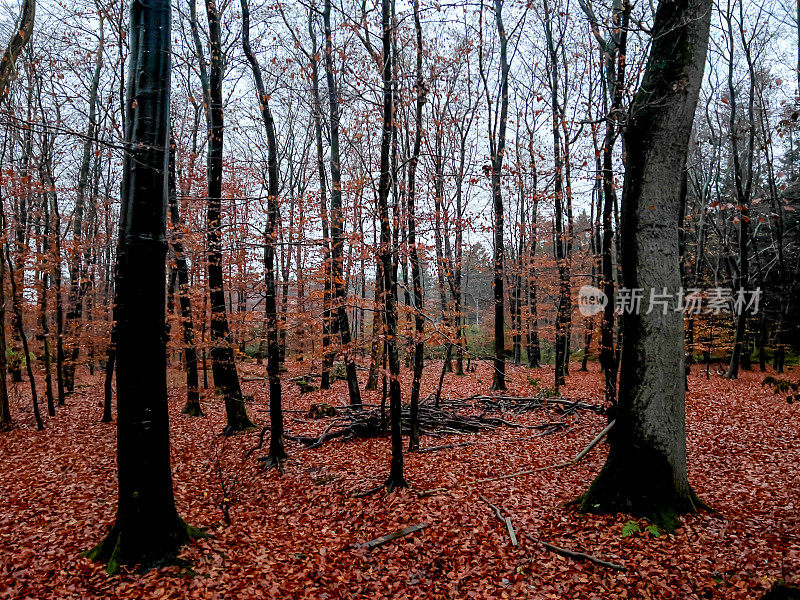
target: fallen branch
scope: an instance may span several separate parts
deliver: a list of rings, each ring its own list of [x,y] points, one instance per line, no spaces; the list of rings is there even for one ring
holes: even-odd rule
[[[517,398],[509,396],[473,396],[462,399],[442,400],[440,408],[433,405],[436,397],[430,396],[419,406],[417,418],[420,435],[437,436],[452,434],[468,434],[495,429],[502,426],[516,428],[543,429],[546,435],[567,427],[567,423],[563,421],[541,425],[529,425],[510,421],[487,413],[498,412],[510,412],[515,414],[542,409],[553,403],[564,416],[585,410],[601,413],[605,410],[602,406],[558,398]],[[378,405],[363,404],[357,407],[350,406],[334,407],[324,405],[337,413],[335,424],[319,436],[306,435],[286,438],[295,440],[309,447],[317,447],[326,441],[341,437],[366,439],[388,435],[383,409]],[[402,409],[401,424],[404,435],[410,433],[410,409],[405,405]],[[483,409],[483,414],[464,414],[457,411],[461,409]]]
[[[512,523],[510,517],[503,517],[502,513],[498,507],[489,503],[486,499],[481,496],[481,499],[487,503],[489,507],[493,510],[496,517],[502,524],[506,526],[510,539],[512,546],[517,546],[518,542],[517,541],[516,533]]]
[[[615,424],[615,420],[612,420],[587,446],[572,459],[568,461],[549,466],[523,470],[500,476],[475,480],[462,483],[457,483],[449,486],[436,488],[420,492],[418,497],[424,497],[459,487],[469,487],[538,473],[544,471],[566,467],[575,464],[581,460],[605,437]]]
[[[430,447],[421,449],[416,452],[421,453],[433,452],[441,450],[467,446],[473,445],[473,442],[462,442],[464,443],[451,444],[447,444]]]
[[[431,523],[420,523],[415,525],[404,528],[363,543],[357,544],[355,547],[367,549],[372,549],[378,547],[396,539],[406,536],[410,534],[428,527]]]
[[[594,556],[582,552],[578,552],[562,548],[534,538],[530,538],[536,543],[539,544],[550,551],[565,557],[580,561],[588,561],[594,564],[619,571],[627,571],[626,567],[622,565],[605,561]]]

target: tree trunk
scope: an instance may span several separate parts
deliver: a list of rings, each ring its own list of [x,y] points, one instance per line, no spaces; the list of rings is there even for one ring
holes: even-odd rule
[[[223,139],[222,70],[220,18],[215,0],[206,0],[206,9],[209,27],[210,57],[208,84],[208,154],[207,158],[208,186],[207,228],[209,298],[211,306],[210,331],[212,345],[210,351],[215,389],[224,397],[227,421],[224,433],[229,434],[255,427],[247,414],[234,357],[226,309],[222,259],[221,228],[221,209],[223,154]]]
[[[622,206],[622,279],[626,288],[663,291],[664,286],[673,297],[680,289],[678,226],[681,179],[702,78],[708,42],[711,8],[711,0],[661,0],[655,17],[651,50],[641,85],[632,105],[626,139],[627,158]],[[659,310],[623,313],[624,345],[622,351],[620,390],[616,423],[606,464],[582,499],[581,509],[590,512],[625,512],[645,517],[669,531],[679,524],[677,514],[695,511],[699,504],[687,478],[686,453],[683,315],[670,306],[665,315]]]
[[[176,264],[175,268],[180,309],[184,349],[184,368],[186,373],[187,391],[187,401],[181,413],[191,416],[204,416],[200,403],[199,380],[197,362],[197,351],[195,340],[191,304],[189,293],[189,283],[188,268],[183,245],[183,225],[181,221],[177,199],[176,148],[174,141],[171,137],[169,153],[169,171],[168,194],[169,212],[172,231],[172,240],[171,244]]]
[[[70,347],[64,367],[64,380],[67,391],[71,392],[74,388],[75,372],[80,349],[80,322],[83,311],[83,301],[87,288],[85,263],[82,259],[84,237],[89,228],[91,217],[94,213],[95,198],[89,183],[92,153],[95,143],[97,127],[96,121],[98,90],[102,73],[104,40],[103,20],[101,17],[99,33],[100,37],[95,59],[95,63],[88,101],[88,122],[78,180],[76,200],[72,223],[73,243],[69,259],[69,273],[70,277],[66,321]],[[87,197],[90,204],[88,208],[90,218],[84,221]]]
[[[331,6],[330,0],[325,0],[323,15],[325,31],[325,71],[329,98],[331,154],[330,159],[331,179],[330,226],[331,244],[331,271],[333,294],[335,305],[332,309],[335,314],[336,326],[342,342],[350,402],[351,405],[361,405],[361,399],[357,376],[354,349],[351,344],[351,335],[346,305],[346,297],[343,272],[343,233],[344,225],[342,211],[341,170],[339,143],[339,95],[334,75],[331,22],[330,18]]]
[[[391,0],[382,0],[382,49],[383,63],[382,67],[383,99],[379,189],[378,193],[380,226],[380,254],[382,263],[383,285],[383,311],[389,372],[389,391],[392,453],[389,476],[385,486],[390,490],[407,486],[403,471],[403,448],[402,441],[400,369],[397,344],[397,299],[396,270],[393,264],[393,253],[392,234],[389,210],[389,197],[391,189],[390,154],[392,140],[394,116],[393,63],[392,47],[393,29],[390,10]],[[331,0],[325,0],[327,6]]]
[[[121,564],[157,565],[172,559],[186,541],[201,534],[183,522],[176,510],[171,477],[167,399],[165,320],[166,198],[166,176],[168,165],[170,42],[171,9],[169,0],[154,0],[146,4],[133,2],[130,9],[130,30],[131,48],[126,145],[129,150],[124,159],[119,246],[118,295],[119,303],[117,375],[118,419],[117,454],[119,493],[116,520],[108,536],[85,556],[106,563],[109,573],[116,572]]]
[[[407,204],[408,216],[408,243],[411,253],[411,264],[414,301],[414,342],[413,377],[410,401],[410,429],[409,452],[419,451],[419,427],[418,416],[420,389],[423,370],[424,336],[424,305],[420,259],[416,236],[416,172],[421,149],[423,108],[426,100],[422,66],[423,49],[422,44],[422,32],[419,15],[419,0],[414,0],[413,8],[416,39],[416,82],[415,86],[417,95],[413,152],[409,163]],[[444,364],[449,362],[449,352]]]
[[[36,4],[35,0],[24,0],[18,25],[8,45],[0,62],[0,103],[4,99],[12,76],[15,71],[15,64],[22,51],[32,36],[35,17],[35,12]]]
[[[244,51],[250,65],[256,87],[261,115],[267,136],[268,152],[268,185],[267,218],[264,245],[265,279],[265,309],[267,324],[267,369],[269,385],[270,425],[270,450],[266,460],[267,466],[275,466],[282,470],[282,462],[286,457],[284,445],[284,428],[282,408],[280,372],[280,354],[275,281],[275,240],[278,215],[278,168],[277,145],[273,115],[270,109],[259,63],[251,48],[249,36],[250,31],[249,8],[247,0],[241,0],[242,14],[242,37]]]
[[[509,100],[508,93],[509,62],[507,52],[507,38],[502,19],[503,0],[495,0],[494,7],[495,19],[500,47],[500,111],[496,140],[493,132],[490,133],[491,159],[491,180],[492,188],[494,225],[493,229],[494,247],[493,267],[494,307],[494,339],[495,351],[492,390],[506,390],[505,366],[504,291],[504,210],[502,195],[502,170],[505,151],[507,117]]]

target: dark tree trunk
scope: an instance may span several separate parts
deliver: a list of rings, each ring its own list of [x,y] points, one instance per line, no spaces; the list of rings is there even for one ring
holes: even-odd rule
[[[169,119],[170,35],[171,8],[169,0],[153,0],[147,4],[131,3],[130,18],[131,57],[129,65],[126,146],[129,150],[124,159],[118,262],[118,352],[117,361],[118,433],[117,454],[119,491],[117,517],[109,535],[85,556],[106,563],[109,573],[116,572],[121,564],[158,565],[170,560],[189,539],[200,534],[182,521],[176,510],[171,477],[167,399],[165,323],[166,195],[167,152]]]
[[[17,286],[13,263],[9,252],[5,252],[5,257],[7,262],[12,298],[12,323],[21,342],[31,393],[31,397],[34,415],[38,430],[43,430],[44,427],[40,412],[34,374],[32,368],[32,361],[27,336],[24,329],[21,299]],[[2,208],[0,205],[0,226],[5,229],[5,216]],[[0,260],[2,260],[2,252],[0,249]]]
[[[495,18],[500,47],[500,111],[496,139],[493,131],[490,132],[491,160],[491,180],[492,188],[494,225],[493,229],[494,247],[493,267],[494,307],[494,339],[495,351],[492,390],[506,390],[505,366],[504,293],[504,211],[502,195],[502,170],[505,151],[507,117],[509,100],[508,93],[509,62],[507,52],[507,38],[502,19],[503,0],[495,0],[494,7]]]
[[[566,249],[568,243],[564,225],[565,197],[563,186],[563,168],[565,156],[564,147],[562,143],[560,123],[562,119],[561,110],[559,106],[559,80],[557,47],[553,38],[550,9],[547,0],[545,0],[544,9],[545,21],[545,31],[547,42],[550,77],[553,148],[555,165],[554,182],[554,219],[555,223],[553,243],[559,282],[559,298],[555,326],[555,389],[564,384],[567,365],[569,358],[568,311],[570,304],[569,266]]]
[[[535,263],[536,252],[538,243],[538,206],[539,198],[537,189],[538,185],[538,174],[533,146],[533,137],[532,134],[529,148],[530,164],[532,180],[532,194],[533,200],[530,218],[531,224],[529,247],[529,267],[528,300],[530,315],[528,342],[528,363],[530,368],[540,368],[541,354],[538,324],[538,298],[537,275]]]
[[[50,275],[49,268],[46,264],[42,266],[41,273],[40,314],[40,320],[43,360],[45,371],[45,393],[49,417],[55,416],[55,405],[52,381],[52,369],[49,321],[47,317],[48,299],[47,293],[50,285]],[[42,232],[41,251],[42,256],[47,257],[50,249],[50,220],[48,200],[45,194],[41,194],[43,228]]]
[[[389,393],[392,453],[389,476],[385,486],[390,490],[408,486],[403,473],[403,453],[401,416],[402,406],[400,380],[400,368],[397,344],[397,306],[396,265],[393,261],[392,232],[389,211],[389,197],[391,189],[390,153],[392,141],[394,116],[393,65],[392,45],[393,29],[391,18],[391,0],[382,0],[382,46],[383,118],[381,140],[380,167],[380,175],[378,195],[380,226],[380,255],[382,263],[383,287],[383,313],[386,337],[386,352],[389,370]]]
[[[8,45],[0,62],[0,101],[4,98],[6,94],[8,86],[15,71],[15,63],[27,43],[32,36],[35,18],[36,0],[24,0],[18,26]]]
[[[46,193],[50,216],[52,220],[53,244],[53,251],[55,262],[53,269],[53,285],[55,289],[56,353],[56,383],[58,399],[57,406],[65,406],[66,389],[64,383],[64,352],[63,339],[64,335],[63,322],[62,282],[61,269],[61,240],[60,236],[61,222],[55,183],[52,168],[52,155],[48,149],[42,157],[42,181],[46,183],[48,189]],[[3,352],[1,360],[5,361],[5,353]]]
[[[330,18],[331,6],[330,0],[325,1],[323,14],[325,33],[325,69],[329,100],[331,154],[330,158],[331,186],[330,218],[329,222],[331,241],[331,274],[333,293],[336,305],[331,308],[335,314],[336,324],[343,348],[350,405],[361,405],[361,399],[357,376],[355,357],[355,350],[352,346],[349,320],[346,307],[346,297],[343,270],[343,234],[344,224],[342,212],[341,171],[339,141],[339,95],[334,75],[331,22]]]
[[[268,182],[267,223],[265,231],[264,250],[265,274],[265,309],[267,325],[267,369],[269,385],[270,425],[271,430],[269,455],[266,459],[267,466],[282,468],[282,462],[286,457],[284,445],[284,428],[282,408],[280,372],[280,355],[275,278],[275,251],[276,229],[278,218],[278,194],[279,190],[277,144],[273,115],[270,109],[259,63],[251,48],[249,36],[250,28],[248,0],[241,0],[242,14],[242,32],[243,48],[251,68],[255,83],[261,114],[267,137],[268,153]]]
[[[415,121],[414,144],[409,165],[407,205],[408,215],[408,245],[411,252],[410,256],[414,299],[414,337],[413,378],[410,399],[410,429],[409,452],[419,451],[419,427],[418,416],[420,389],[423,370],[424,336],[424,305],[420,259],[416,236],[416,172],[421,149],[423,108],[426,101],[422,67],[423,48],[422,43],[422,32],[419,15],[419,0],[414,0],[413,8],[416,39],[416,91],[417,95]],[[450,361],[449,344],[445,365]]]
[[[210,351],[215,389],[223,396],[226,410],[227,422],[224,432],[228,435],[254,427],[247,414],[234,357],[226,309],[222,259],[221,230],[221,206],[223,159],[223,119],[222,82],[223,70],[221,50],[220,14],[215,0],[206,0],[206,8],[209,27],[210,57],[208,84],[208,127],[209,131],[207,165],[208,180],[207,231],[209,293],[211,308],[210,329],[212,345]]]
[[[110,338],[106,353],[106,362],[104,380],[104,395],[103,414],[101,422],[106,423],[112,422],[113,379],[115,368],[117,349],[117,315],[116,304],[117,302],[115,290],[112,312],[112,320]]]
[[[4,280],[5,272],[4,263],[0,256],[0,431],[7,429],[12,425],[6,378],[7,378],[6,341],[5,328],[5,297]]]
[[[330,389],[330,361],[329,356],[331,315],[330,304],[331,283],[330,278],[330,257],[329,232],[327,206],[327,179],[324,161],[324,155],[322,129],[322,112],[319,85],[319,73],[318,64],[319,60],[316,34],[314,30],[313,20],[314,10],[310,7],[308,19],[308,32],[311,40],[312,48],[309,58],[311,64],[312,86],[312,108],[315,131],[316,156],[320,193],[320,212],[323,238],[322,242],[324,279],[323,286],[322,349],[321,389]]]
[[[732,16],[729,12],[726,17],[728,28],[729,53],[728,72],[728,90],[730,110],[729,122],[734,180],[738,207],[740,212],[739,223],[739,266],[737,279],[738,291],[745,292],[750,288],[749,258],[748,245],[750,241],[749,226],[750,217],[749,213],[753,179],[753,164],[755,152],[755,131],[756,125],[754,119],[755,81],[756,76],[750,54],[750,48],[742,29],[740,33],[749,69],[749,93],[747,119],[749,126],[746,166],[742,164],[737,133],[737,91],[734,78],[734,26],[732,20]],[[745,367],[749,369],[749,348],[745,348],[745,338],[747,318],[746,310],[742,307],[735,320],[735,332],[734,345],[726,378],[737,379],[740,365],[744,361]]]
[[[705,63],[712,4],[710,0],[661,0],[656,13],[650,55],[638,94],[633,102],[625,138],[627,154],[622,217],[622,263],[623,283],[627,288],[664,289],[674,296],[681,288],[677,237],[681,180]],[[616,423],[606,464],[581,501],[581,509],[591,512],[625,512],[644,517],[669,530],[678,524],[678,514],[695,511],[699,503],[687,480],[686,452],[683,314],[670,308],[664,315],[661,310],[632,312],[623,314],[624,344],[622,351],[621,376]]]
[[[376,263],[376,272],[374,296],[374,309],[372,315],[372,327],[370,357],[370,366],[368,374],[367,382],[365,386],[365,390],[373,390],[377,389],[381,365],[383,360],[382,353],[384,346],[382,334],[383,326],[383,313],[380,307],[382,303],[383,291],[383,270],[380,258]]]
[[[7,377],[8,369],[6,351],[6,331],[5,318],[6,314],[5,275],[5,265],[2,255],[3,252],[2,243],[0,243],[0,431],[10,428],[12,424],[7,386]],[[4,143],[2,153],[2,159],[5,158],[6,145]],[[1,209],[3,200],[0,196],[0,207]],[[0,183],[2,183],[2,172],[0,172]],[[2,185],[0,185],[0,190],[2,190]]]
[[[186,373],[187,391],[187,401],[182,412],[191,416],[204,416],[200,403],[199,380],[197,362],[197,350],[195,342],[194,329],[189,289],[188,267],[183,246],[183,227],[179,211],[177,195],[176,158],[176,147],[174,141],[170,137],[168,197],[171,228],[171,244],[176,263],[175,272],[181,319],[184,349],[184,368]]]

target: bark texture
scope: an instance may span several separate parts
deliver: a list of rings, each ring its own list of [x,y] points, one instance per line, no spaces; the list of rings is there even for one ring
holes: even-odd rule
[[[153,0],[145,4],[135,0],[130,7],[131,50],[128,83],[126,146],[123,175],[118,266],[118,329],[117,369],[118,427],[118,508],[116,520],[107,538],[85,555],[108,564],[108,572],[115,572],[121,564],[158,565],[173,559],[180,546],[199,533],[185,524],[177,514],[171,477],[167,402],[165,318],[166,230],[170,72],[170,33],[171,9],[169,0]]]
[[[706,57],[711,9],[711,0],[662,0],[658,7],[653,28],[653,42],[642,84],[633,102],[626,137],[627,159],[622,207],[622,273],[625,288],[643,288],[649,301],[650,289],[659,294],[665,290],[674,298],[680,287],[678,236],[681,179]],[[678,524],[678,514],[695,511],[699,504],[688,482],[686,458],[683,316],[672,304],[664,315],[662,309],[625,313],[622,320],[624,344],[622,349],[618,411],[607,463],[582,499],[581,509],[590,512],[624,512],[646,517],[669,530]]]

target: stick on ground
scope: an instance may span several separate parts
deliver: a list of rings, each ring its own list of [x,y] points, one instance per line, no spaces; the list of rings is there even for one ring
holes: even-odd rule
[[[428,527],[431,523],[421,523],[404,528],[363,543],[357,544],[358,548],[372,549],[380,546],[392,541]]]
[[[458,487],[469,487],[533,474],[554,469],[563,468],[575,464],[584,458],[592,448],[593,448],[606,436],[615,424],[615,420],[612,420],[587,446],[572,459],[568,461],[545,467],[523,470],[500,476],[475,480],[453,485],[426,490],[419,493],[419,497],[424,497]]]
[[[534,538],[530,538],[535,542],[539,544],[549,551],[553,552],[565,557],[580,561],[588,561],[604,567],[619,571],[627,571],[626,567],[622,565],[605,561],[591,555],[581,552],[577,552],[562,548]]]
[[[486,502],[493,511],[496,517],[502,524],[506,526],[510,539],[512,546],[517,546],[518,542],[517,541],[516,532],[509,516],[504,517],[498,507],[489,503],[486,499],[481,496],[481,499]]]

